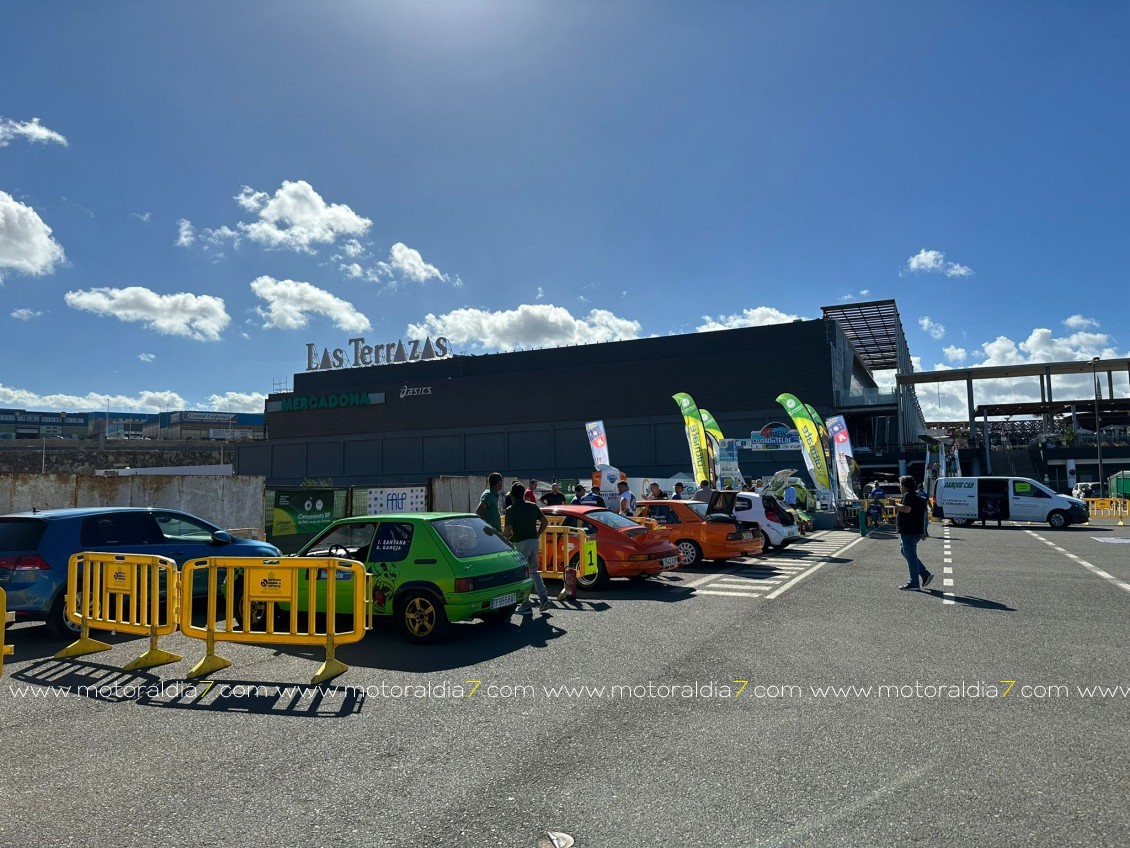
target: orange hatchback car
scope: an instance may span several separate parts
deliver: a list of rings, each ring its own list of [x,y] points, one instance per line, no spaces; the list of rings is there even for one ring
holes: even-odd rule
[[[709,503],[690,500],[655,500],[639,501],[636,516],[652,518],[669,530],[669,538],[681,552],[683,567],[700,564],[704,559],[721,561],[740,556],[753,556],[762,553],[763,543],[759,527],[746,529],[740,527],[733,514],[738,492],[726,491],[715,491]]]

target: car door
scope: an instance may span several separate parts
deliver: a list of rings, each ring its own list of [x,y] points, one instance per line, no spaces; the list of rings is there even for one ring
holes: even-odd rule
[[[367,568],[373,575],[373,591],[374,613],[381,615],[392,614],[395,592],[403,585],[414,580],[433,582],[438,569],[447,569],[446,563],[439,561],[437,545],[417,544],[417,527],[413,522],[391,518],[377,522],[367,560]]]
[[[158,544],[159,549],[152,552],[176,560],[178,568],[188,561],[219,555],[221,550],[212,542],[212,534],[216,528],[196,517],[180,512],[168,510],[159,510],[150,514],[162,538]],[[208,573],[205,568],[193,572],[192,593],[197,596],[207,594]]]
[[[1030,521],[1042,523],[1047,520],[1051,497],[1027,480],[1013,478],[1010,482],[1010,512],[1012,520],[1019,521]]]

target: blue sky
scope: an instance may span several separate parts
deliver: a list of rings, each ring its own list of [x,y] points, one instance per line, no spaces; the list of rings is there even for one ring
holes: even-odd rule
[[[306,367],[306,343],[338,348],[357,335],[373,343],[429,333],[468,353],[682,333],[819,316],[821,305],[895,297],[919,369],[1129,355],[1125,253],[1130,197],[1130,6],[1124,3],[401,2],[245,2],[9,3],[0,66],[0,313],[8,355],[0,372],[0,406],[61,410],[194,408],[261,412],[264,395]],[[926,418],[964,418],[964,385],[919,392]],[[1039,399],[1034,384],[979,387],[979,399]],[[1089,379],[1063,380],[1055,393],[1091,397]]]

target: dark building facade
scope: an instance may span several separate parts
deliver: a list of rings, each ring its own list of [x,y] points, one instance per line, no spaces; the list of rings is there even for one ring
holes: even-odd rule
[[[237,447],[236,473],[265,475],[270,486],[296,485],[314,480],[339,486],[420,482],[436,476],[484,474],[496,470],[517,478],[588,478],[593,463],[584,428],[585,421],[604,420],[612,464],[631,476],[668,476],[691,469],[681,414],[671,395],[685,391],[715,416],[727,438],[747,438],[770,422],[787,421],[776,396],[790,391],[825,415],[835,414],[836,398],[863,396],[876,384],[839,322],[828,317],[785,324],[559,348],[297,373],[291,392],[270,394],[266,407],[267,442]],[[743,472],[760,476],[782,467],[803,467],[799,451],[742,451]],[[873,416],[879,409],[853,418],[865,443]]]

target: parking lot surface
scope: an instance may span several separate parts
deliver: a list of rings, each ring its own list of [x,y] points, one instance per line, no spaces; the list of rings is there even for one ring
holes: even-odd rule
[[[320,650],[222,645],[233,665],[204,682],[184,679],[203,646],[176,633],[161,642],[185,660],[139,673],[120,669],[144,649],[144,640],[112,636],[113,650],[69,661],[51,658],[62,646],[35,623],[9,629],[15,650],[0,681],[0,747],[6,786],[0,845],[100,845],[416,845],[534,846],[548,829],[570,833],[578,846],[727,845],[1111,845],[1124,843],[1130,819],[1125,800],[1130,781],[1130,563],[1130,528],[1103,524],[1051,531],[1044,525],[933,527],[918,552],[937,578],[926,592],[899,592],[907,573],[891,527],[864,537],[844,530],[815,534],[781,552],[611,586],[500,628],[462,622],[440,646],[410,646],[386,625],[337,653],[351,669],[322,688],[306,685],[322,657]]]

